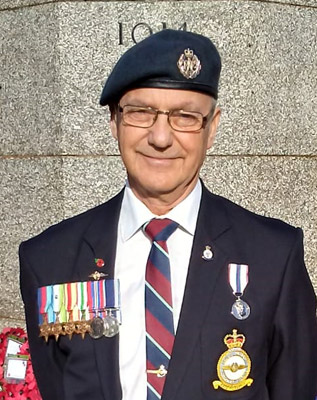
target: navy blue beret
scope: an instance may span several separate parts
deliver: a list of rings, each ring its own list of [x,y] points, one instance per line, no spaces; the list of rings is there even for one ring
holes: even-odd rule
[[[135,45],[125,52],[114,67],[106,82],[101,95],[100,104],[105,105],[118,101],[126,91],[133,89],[143,87],[168,88],[188,90],[192,90],[208,94],[217,99],[218,95],[218,85],[221,68],[221,61],[220,56],[215,46],[207,37],[186,31],[165,29],[148,37]]]

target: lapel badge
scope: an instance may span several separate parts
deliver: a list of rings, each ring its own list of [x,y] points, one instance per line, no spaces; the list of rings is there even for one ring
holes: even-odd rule
[[[95,271],[95,272],[89,275],[89,278],[91,278],[96,281],[98,281],[102,278],[107,276],[107,275],[101,272],[97,271]]]
[[[214,389],[218,389],[220,387],[227,391],[236,391],[246,386],[250,386],[253,382],[253,378],[248,378],[251,368],[251,361],[247,353],[242,348],[245,341],[245,336],[242,334],[238,334],[236,329],[233,329],[232,334],[227,334],[224,339],[224,342],[228,348],[220,357],[217,364],[217,372],[219,380],[216,380],[212,382]]]
[[[199,74],[201,70],[201,64],[199,59],[198,58],[191,49],[188,48],[184,50],[185,51],[181,55],[177,63],[179,70],[183,76],[187,79],[192,79],[196,78]]]
[[[213,253],[210,246],[205,246],[205,250],[203,251],[202,258],[207,261],[211,260],[213,257]]]
[[[105,264],[104,260],[100,258],[96,258],[94,259],[96,266],[100,268],[104,266]]]

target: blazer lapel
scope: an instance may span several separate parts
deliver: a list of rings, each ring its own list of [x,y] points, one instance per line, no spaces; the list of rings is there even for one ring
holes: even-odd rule
[[[162,400],[173,399],[185,373],[195,347],[206,314],[210,304],[215,286],[217,282],[217,278],[221,270],[228,262],[228,258],[225,251],[230,231],[230,223],[221,199],[213,195],[204,188],[197,224],[189,266],[184,296],[180,318],[174,344],[172,356],[162,398]],[[213,253],[213,257],[208,260],[203,259],[203,251],[209,245]]]
[[[84,236],[81,246],[79,250],[76,265],[72,275],[77,279],[84,281],[89,279],[89,275],[96,271],[106,274],[105,279],[113,279],[114,275],[114,268],[116,251],[117,233],[118,222],[123,195],[123,190],[119,194],[106,203],[94,210],[94,214],[91,222]],[[105,399],[118,400],[122,398],[122,394],[119,373],[119,337],[117,335],[111,338],[104,337],[100,339],[94,340],[94,345],[96,361],[98,369],[99,377],[102,386],[103,394]],[[97,258],[104,260],[105,265],[100,268],[96,266],[95,259]]]

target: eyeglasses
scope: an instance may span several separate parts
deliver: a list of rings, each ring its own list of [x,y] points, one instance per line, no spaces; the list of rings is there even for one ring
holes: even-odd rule
[[[126,125],[143,128],[151,128],[155,123],[159,114],[167,115],[168,122],[172,129],[176,131],[189,132],[197,132],[203,128],[204,128],[209,118],[213,111],[205,116],[199,112],[193,112],[178,110],[163,111],[149,107],[144,107],[129,105],[122,106],[118,105],[118,110],[122,115],[123,121]]]

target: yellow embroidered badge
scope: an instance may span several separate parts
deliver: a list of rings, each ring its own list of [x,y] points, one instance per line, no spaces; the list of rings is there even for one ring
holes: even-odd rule
[[[219,387],[227,391],[233,391],[238,390],[246,386],[250,386],[253,382],[253,378],[248,378],[251,368],[251,361],[247,353],[242,348],[245,341],[245,336],[242,334],[238,334],[235,328],[232,333],[225,336],[224,342],[228,348],[220,357],[217,364],[217,372],[219,380],[216,380],[212,382],[214,389],[218,389]]]

